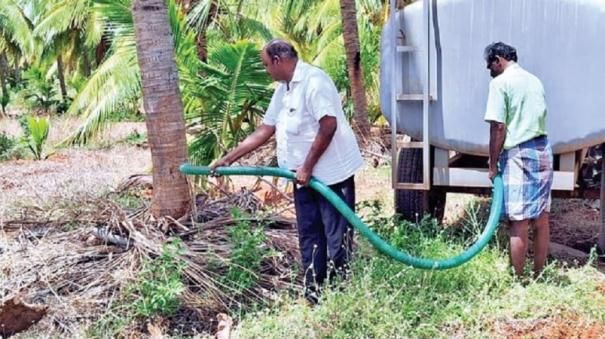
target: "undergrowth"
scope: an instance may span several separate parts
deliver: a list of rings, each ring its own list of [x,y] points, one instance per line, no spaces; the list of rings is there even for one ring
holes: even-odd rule
[[[379,338],[490,337],[499,336],[495,325],[514,319],[540,319],[562,314],[577,314],[585,319],[605,322],[605,297],[598,289],[598,284],[604,284],[602,275],[589,265],[578,268],[565,268],[561,263],[553,262],[548,265],[539,279],[527,282],[513,277],[508,261],[508,255],[503,242],[497,237],[473,260],[457,268],[443,271],[427,271],[402,265],[376,252],[367,241],[358,237],[358,246],[350,278],[338,288],[325,291],[318,306],[311,308],[299,298],[293,298],[284,294],[279,302],[272,307],[244,317],[237,329],[237,336],[244,338],[323,338]],[[477,206],[472,206],[467,214],[481,217],[464,218],[461,227],[444,229],[432,219],[425,218],[416,223],[401,221],[394,217],[381,217],[380,204],[364,204],[366,219],[371,228],[392,244],[419,257],[442,258],[457,254],[477,238],[485,221]]]

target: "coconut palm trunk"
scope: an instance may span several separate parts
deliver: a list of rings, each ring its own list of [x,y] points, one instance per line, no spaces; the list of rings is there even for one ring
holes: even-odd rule
[[[204,27],[198,34],[196,38],[196,42],[198,54],[198,58],[203,62],[207,62],[207,55],[208,57],[207,48],[207,37],[206,28]]]
[[[211,0],[209,7],[210,6],[207,20],[206,20],[204,25],[198,30],[198,34],[196,38],[196,42],[198,54],[198,58],[203,62],[207,62],[208,54],[208,46],[207,33],[208,27],[213,19],[214,20],[217,14],[218,9],[218,5],[215,0]]]
[[[91,73],[91,66],[90,59],[88,53],[88,51],[85,51],[82,56],[83,56],[82,62],[83,72],[85,77],[88,78],[90,77]]]
[[[97,46],[95,50],[95,59],[96,67],[99,67],[104,59],[108,49],[108,44],[107,39],[109,39],[105,36],[103,36],[100,42]]]
[[[135,0],[133,4],[133,12],[138,60],[142,79],[142,86],[149,145],[152,153],[153,177],[153,187],[152,212],[156,217],[169,216],[177,218],[186,214],[191,204],[191,197],[188,184],[184,175],[179,172],[179,165],[187,161],[187,149],[183,108],[178,83],[178,74],[174,56],[173,41],[170,28],[166,3],[162,0]]]
[[[360,48],[359,38],[356,14],[356,5],[355,0],[340,0],[341,15],[343,31],[343,37],[347,61],[347,68],[349,77],[351,93],[354,106],[354,124],[358,132],[364,141],[369,136],[370,126],[368,119],[366,94],[363,83],[363,71],[361,63]]]
[[[8,72],[8,66],[6,58],[3,52],[0,56],[0,87],[1,91],[0,96],[0,118],[6,117],[5,107],[3,101],[8,99],[8,95],[9,95],[7,87],[6,80]]]
[[[66,103],[67,101],[67,91],[64,74],[65,73],[64,66],[61,54],[59,53],[57,56],[57,72],[60,86],[60,90],[63,102]]]

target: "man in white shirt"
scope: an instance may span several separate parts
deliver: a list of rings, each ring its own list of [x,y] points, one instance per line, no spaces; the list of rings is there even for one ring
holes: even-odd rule
[[[266,44],[261,53],[261,57],[267,72],[274,80],[279,82],[264,117],[262,125],[235,148],[211,167],[228,166],[246,154],[264,144],[272,135],[276,134],[278,166],[296,172],[294,196],[302,261],[305,274],[305,298],[313,303],[317,303],[320,286],[328,276],[333,277],[337,274],[344,278],[351,255],[353,230],[344,217],[322,196],[307,186],[312,176],[325,183],[353,209],[355,204],[354,174],[363,166],[363,161],[355,136],[344,115],[339,94],[331,78],[322,70],[298,59],[297,53],[292,45],[282,40],[276,39]]]

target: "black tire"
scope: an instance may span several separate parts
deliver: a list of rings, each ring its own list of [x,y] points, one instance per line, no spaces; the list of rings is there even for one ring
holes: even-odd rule
[[[433,187],[430,191],[418,190],[395,190],[395,210],[403,219],[415,222],[420,220],[425,214],[429,214],[440,222],[443,218],[446,199],[446,191]],[[397,169],[397,175],[399,182],[421,183],[423,178],[423,154],[422,149],[414,148],[404,148],[399,151]]]

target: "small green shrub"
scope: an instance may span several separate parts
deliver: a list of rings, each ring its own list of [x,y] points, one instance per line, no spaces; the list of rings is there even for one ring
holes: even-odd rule
[[[11,158],[11,154],[13,149],[17,143],[17,141],[13,138],[8,135],[4,132],[3,132],[1,133],[0,134],[0,161],[3,161],[8,160]]]
[[[137,130],[136,129],[128,135],[124,140],[125,143],[131,145],[139,145],[143,143],[147,140],[147,134],[145,133],[141,133]]]
[[[85,336],[87,338],[122,338],[121,334],[125,327],[126,327],[134,321],[134,319],[128,312],[124,305],[113,306],[111,312],[108,312],[98,319],[87,328]]]
[[[133,312],[136,316],[149,317],[155,315],[171,316],[175,314],[180,305],[179,297],[186,287],[181,280],[181,275],[186,266],[178,257],[183,252],[183,245],[181,241],[177,239],[170,242],[164,245],[161,256],[153,260],[145,262],[142,270],[139,275],[138,281],[127,289],[130,298],[134,299],[131,305]]]
[[[27,124],[25,128],[22,126],[24,132],[23,135],[23,139],[24,143],[28,146],[33,155],[36,160],[40,160],[43,159],[43,148],[48,136],[50,128],[50,124],[47,118],[41,117],[26,117]]]
[[[113,200],[122,207],[126,209],[136,209],[141,207],[145,204],[142,198],[134,192],[127,192],[127,193],[116,196]]]
[[[229,260],[229,264],[227,273],[225,277],[225,283],[238,291],[242,291],[254,286],[258,280],[258,273],[261,267],[261,264],[267,252],[263,245],[266,239],[263,228],[261,227],[252,227],[250,223],[241,212],[237,210],[232,210],[232,219],[237,220],[237,224],[229,229],[228,234],[232,247]]]
[[[28,125],[28,120],[30,116],[28,115],[21,115],[17,120],[22,130],[22,138],[27,138],[30,134],[29,128]]]
[[[4,161],[16,159],[25,159],[28,155],[28,148],[25,144],[20,142],[19,139],[12,137],[4,132],[0,133],[0,161]]]
[[[111,112],[108,116],[107,122],[141,122],[145,121],[144,115],[138,111],[136,105],[130,104],[131,105],[126,104],[119,111]]]
[[[6,106],[7,108],[9,101],[10,103],[10,97],[9,93],[3,93],[2,97],[1,95],[0,98],[0,106],[2,113],[6,113]]]
[[[27,85],[18,93],[23,99],[25,104],[31,111],[49,113],[57,111],[57,108],[61,101],[55,85],[55,78],[47,79],[45,74],[46,70],[39,67],[32,66],[23,72],[23,80]]]

